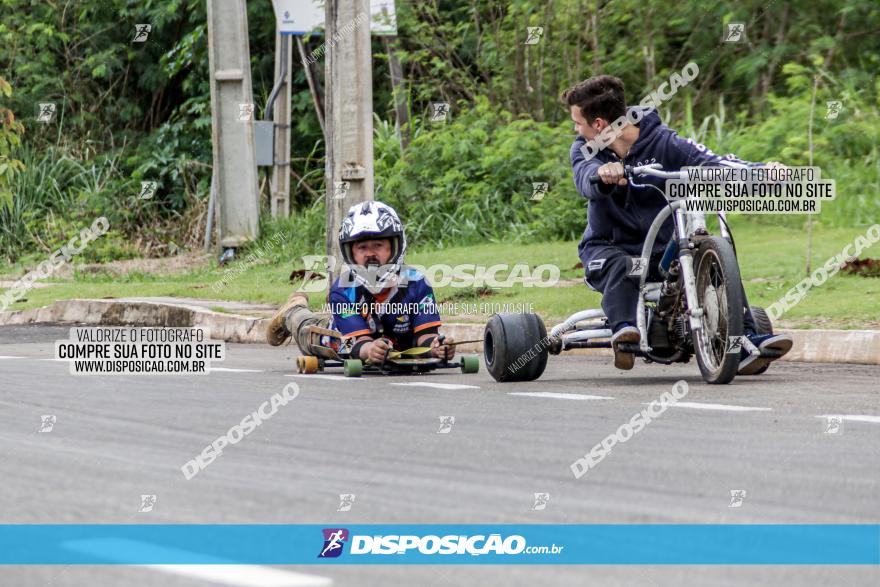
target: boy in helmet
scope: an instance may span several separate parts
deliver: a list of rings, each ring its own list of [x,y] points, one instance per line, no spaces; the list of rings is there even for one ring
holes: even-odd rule
[[[441,345],[439,330],[441,323],[432,289],[420,272],[404,266],[406,240],[403,225],[393,208],[380,202],[369,201],[352,206],[342,223],[339,234],[339,246],[346,266],[331,286],[327,299],[332,315],[329,327],[342,333],[343,343],[339,353],[373,363],[381,363],[388,351],[426,346],[431,348],[431,356],[453,358],[455,346]],[[295,292],[270,323],[267,333],[267,341],[274,346],[282,344],[293,332],[303,354],[311,354],[307,342],[309,325],[326,326],[325,322],[308,310],[308,299],[303,295]],[[445,337],[445,343],[453,343],[452,337]]]

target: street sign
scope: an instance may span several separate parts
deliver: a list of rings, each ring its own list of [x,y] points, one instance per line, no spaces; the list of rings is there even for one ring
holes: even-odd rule
[[[293,35],[304,35],[310,33],[322,33],[324,28],[325,12],[324,0],[273,0],[273,7],[275,11],[278,31],[282,34]],[[397,35],[396,13],[394,0],[370,0],[371,33],[377,35]]]
[[[282,34],[303,35],[323,28],[325,16],[324,0],[273,0],[273,5],[275,12],[278,31]]]
[[[394,0],[370,0],[371,24],[371,33],[375,35],[397,35],[397,28],[395,6]]]

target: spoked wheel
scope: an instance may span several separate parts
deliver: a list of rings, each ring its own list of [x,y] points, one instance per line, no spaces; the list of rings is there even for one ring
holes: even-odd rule
[[[700,307],[703,311],[702,328],[693,334],[697,361],[704,379],[707,383],[726,384],[733,380],[737,372],[740,359],[740,351],[729,352],[731,337],[741,337],[743,333],[743,298],[740,273],[734,252],[729,242],[719,237],[712,237],[700,243],[695,262],[695,274],[697,295]]]

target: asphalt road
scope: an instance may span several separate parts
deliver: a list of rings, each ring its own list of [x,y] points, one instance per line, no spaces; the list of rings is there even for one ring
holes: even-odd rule
[[[207,376],[72,376],[66,362],[52,361],[54,341],[67,338],[69,326],[0,327],[0,477],[0,523],[289,523],[293,524],[492,523],[880,523],[880,369],[876,366],[776,363],[765,376],[738,379],[728,387],[703,385],[695,364],[667,367],[638,363],[632,372],[617,372],[606,361],[581,357],[553,357],[542,379],[531,383],[497,384],[483,371],[472,376],[451,372],[405,377],[296,376],[293,347],[227,344],[228,358]],[[375,585],[877,585],[880,581],[878,567],[814,566],[509,566],[281,567],[292,584]],[[178,569],[113,566],[0,567],[0,586],[115,586],[239,584],[231,574],[189,578]],[[689,384],[689,394],[580,479],[573,477],[570,464],[681,379]],[[301,389],[297,398],[188,482],[179,467],[293,380]],[[826,433],[826,414],[844,415],[839,432]],[[143,493],[158,496],[152,512],[138,513]],[[546,509],[534,511],[534,493],[550,493]],[[339,494],[355,494],[351,510],[339,512]],[[52,432],[39,432],[42,414],[56,416]],[[746,491],[741,507],[731,507],[731,489]],[[437,433],[445,416],[455,417],[448,433]]]

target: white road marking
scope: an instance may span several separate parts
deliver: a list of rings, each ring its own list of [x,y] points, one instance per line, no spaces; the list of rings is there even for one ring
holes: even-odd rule
[[[880,423],[880,416],[866,415],[850,415],[830,414],[825,415],[819,415],[814,417],[818,418],[839,417],[844,420],[875,423]]]
[[[614,397],[582,394],[570,393],[544,392],[509,392],[508,395],[512,395],[534,397],[558,399],[581,400],[610,400]]]
[[[342,380],[347,381],[357,380],[360,378],[352,377],[346,377],[341,375],[321,374],[285,374],[285,376],[290,377],[298,377],[314,379]]]
[[[216,367],[212,367],[207,371],[212,372],[237,372],[246,373],[263,372],[263,370],[247,369],[228,368]]]
[[[135,553],[139,556],[150,559],[203,560],[211,562],[204,564],[162,564],[126,565],[131,567],[149,569],[203,580],[234,587],[320,587],[332,585],[332,579],[325,577],[300,573],[258,565],[235,564],[226,559],[140,541],[109,537],[68,541],[61,544],[64,548],[124,564],[127,559],[126,553]]]
[[[428,382],[417,382],[393,382],[389,385],[404,386],[408,386],[425,387],[450,390],[463,389],[480,389],[480,387],[471,385]]]
[[[310,575],[255,565],[184,565],[143,565],[144,568],[152,569],[176,575],[180,575],[235,587],[290,587],[327,586],[332,585],[332,579],[315,575]]]
[[[705,410],[736,411],[771,411],[773,408],[763,407],[756,407],[729,405],[709,403],[687,402],[682,402],[680,401],[673,404],[669,403],[669,407],[678,407]],[[651,404],[644,401],[642,405],[649,405]]]
[[[0,359],[21,359],[26,357],[18,356],[0,356]]]

